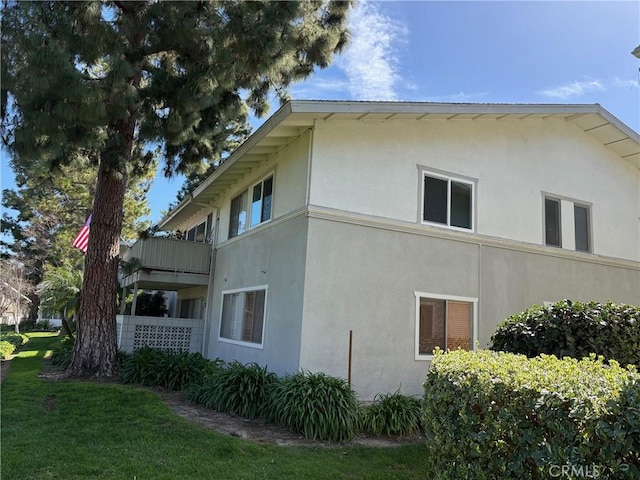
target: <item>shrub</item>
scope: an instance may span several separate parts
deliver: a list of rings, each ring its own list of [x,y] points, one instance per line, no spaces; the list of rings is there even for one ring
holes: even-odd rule
[[[333,441],[346,441],[352,439],[357,432],[359,421],[359,404],[355,393],[345,380],[320,373],[299,372],[294,375],[287,376],[279,380],[272,388],[268,407],[265,413],[265,417],[268,421],[301,433],[308,439],[315,439]]]
[[[68,337],[64,337],[53,349],[51,359],[52,364],[60,367],[66,370],[71,364],[73,356],[74,341]]]
[[[421,403],[419,399],[401,394],[398,390],[394,393],[377,395],[372,404],[364,407],[363,418],[363,429],[377,436],[386,435],[412,435],[416,433],[420,430],[420,425]]]
[[[120,371],[120,381],[124,383],[132,383],[150,386],[160,386],[172,390],[183,390],[188,384],[201,381],[203,374],[208,362],[200,353],[175,353],[144,347],[129,355],[124,355]]]
[[[491,340],[491,350],[518,353],[533,357],[543,353],[555,355],[560,358],[567,356],[580,359],[594,353],[608,360],[613,359],[623,365],[632,364],[640,367],[640,307],[613,303],[601,304],[596,302],[584,303],[565,300],[548,307],[535,306],[517,315],[512,316],[499,325]]]
[[[0,333],[0,352],[1,358],[6,358],[10,355],[19,347],[25,344],[29,339],[26,335],[20,334],[13,331],[4,331]]]
[[[13,332],[8,332],[0,334],[0,339],[8,342],[12,344],[16,347],[20,347],[28,341],[28,337],[26,335]]]
[[[14,352],[16,348],[15,345],[5,340],[1,340],[0,343],[0,358],[6,358]]]
[[[238,362],[232,362],[225,368],[218,368],[204,378],[200,385],[193,386],[187,390],[187,398],[193,402],[201,404],[216,411],[232,413],[249,418],[255,418],[260,416],[264,410],[270,389],[275,383],[277,379],[275,374],[267,371],[267,367],[261,367],[254,363],[244,365]]]
[[[596,469],[601,478],[631,479],[640,476],[640,414],[638,410],[640,395],[640,376],[631,368],[625,371],[615,360],[606,365],[594,356],[580,360],[543,355],[530,359],[522,355],[488,351],[472,352],[456,351],[445,354],[437,351],[424,384],[425,396],[422,417],[428,452],[434,471],[443,479],[473,478],[478,479],[513,478],[539,479],[553,477],[556,467],[569,466]]]

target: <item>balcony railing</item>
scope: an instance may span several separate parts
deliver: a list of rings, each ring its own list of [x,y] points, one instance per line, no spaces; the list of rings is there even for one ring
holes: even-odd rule
[[[124,261],[129,262],[135,258],[139,263],[139,268],[144,269],[171,271],[208,274],[210,266],[211,245],[209,244],[182,240],[154,237],[139,239],[133,246],[122,255]]]
[[[140,284],[141,288],[164,289],[175,289],[186,286],[207,285],[207,280],[210,273],[212,248],[210,244],[181,240],[157,237],[141,238],[130,248],[121,254],[123,261],[129,263],[128,267],[123,270],[123,285]]]

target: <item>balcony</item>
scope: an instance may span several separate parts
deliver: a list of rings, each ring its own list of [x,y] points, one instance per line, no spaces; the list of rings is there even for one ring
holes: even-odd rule
[[[177,290],[191,287],[208,285],[210,271],[212,246],[210,244],[174,239],[155,237],[141,238],[130,248],[121,253],[122,260],[130,264],[121,281],[121,286],[126,287],[134,285],[138,288],[149,290]]]

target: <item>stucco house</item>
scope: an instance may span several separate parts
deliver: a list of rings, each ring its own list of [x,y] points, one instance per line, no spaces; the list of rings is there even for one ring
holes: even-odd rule
[[[177,291],[177,319],[119,319],[120,334],[130,349],[143,343],[189,346],[208,357],[259,363],[280,374],[305,369],[348,378],[362,399],[396,390],[419,395],[434,348],[473,348],[487,344],[499,321],[532,305],[566,299],[640,303],[640,136],[598,105],[459,104],[328,101],[292,101],[283,106],[160,223],[161,230],[186,232],[187,241],[153,238],[140,240],[126,255],[140,259],[141,268],[125,278],[123,284]]]

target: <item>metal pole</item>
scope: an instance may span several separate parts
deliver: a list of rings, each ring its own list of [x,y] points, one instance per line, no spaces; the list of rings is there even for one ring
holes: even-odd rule
[[[352,352],[353,336],[353,332],[351,329],[349,332],[349,341],[348,362],[348,385],[351,386],[351,380],[352,360]]]

